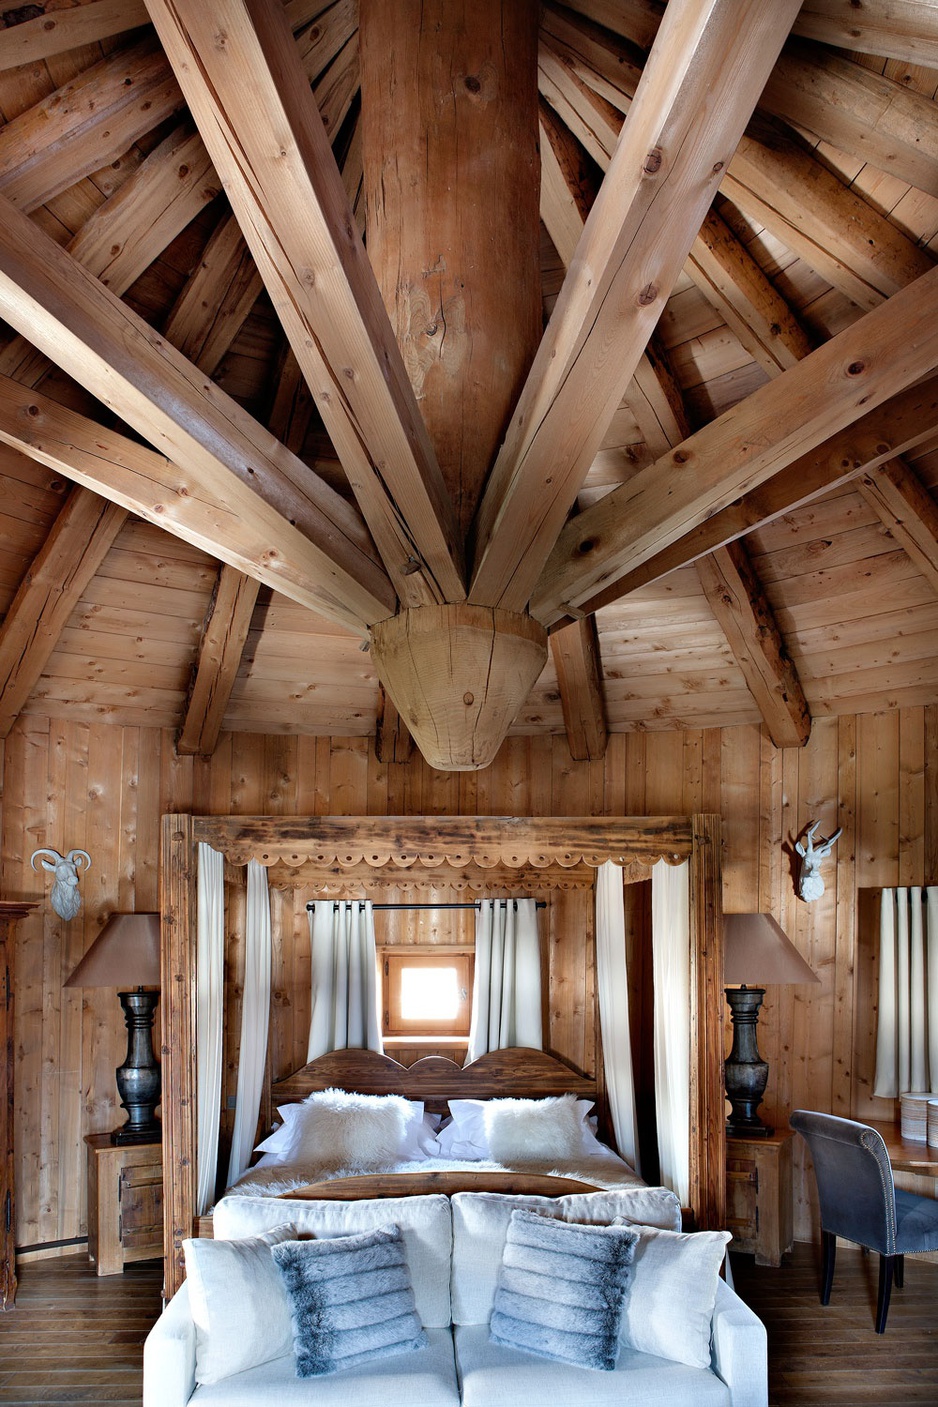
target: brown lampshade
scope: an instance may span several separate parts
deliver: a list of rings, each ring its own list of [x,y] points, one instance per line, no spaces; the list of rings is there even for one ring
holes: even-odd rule
[[[724,914],[724,981],[761,987],[778,984],[786,985],[820,981],[773,917],[764,913]]]
[[[160,916],[156,913],[114,913],[108,919],[94,943],[65,982],[65,986],[128,988],[160,985]]]

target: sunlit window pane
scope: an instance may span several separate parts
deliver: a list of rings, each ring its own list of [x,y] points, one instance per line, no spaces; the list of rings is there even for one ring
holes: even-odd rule
[[[457,971],[455,967],[436,967],[419,968],[410,966],[403,969],[401,976],[401,1016],[406,1021],[445,1021],[455,1019],[459,1009],[459,995]]]

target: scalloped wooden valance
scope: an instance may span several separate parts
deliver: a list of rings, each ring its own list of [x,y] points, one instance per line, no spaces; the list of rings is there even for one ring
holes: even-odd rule
[[[209,844],[233,864],[245,864],[252,858],[266,866],[277,864],[349,868],[365,864],[373,869],[448,866],[458,868],[473,864],[485,869],[497,867],[542,869],[550,867],[598,866],[605,862],[654,864],[659,858],[676,865],[691,856],[692,826],[690,818],[549,817],[541,818],[422,816],[418,817],[194,817],[194,839]]]

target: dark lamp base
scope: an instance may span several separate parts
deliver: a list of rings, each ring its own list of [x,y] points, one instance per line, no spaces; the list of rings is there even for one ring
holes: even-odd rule
[[[726,1130],[728,1136],[752,1139],[757,1138],[767,1138],[772,1136],[776,1130],[759,1122],[752,1124],[736,1121],[731,1117],[727,1117]]]
[[[111,1133],[110,1140],[113,1145],[126,1145],[156,1143],[162,1140],[162,1128],[158,1122],[151,1128],[133,1128],[127,1125]]]

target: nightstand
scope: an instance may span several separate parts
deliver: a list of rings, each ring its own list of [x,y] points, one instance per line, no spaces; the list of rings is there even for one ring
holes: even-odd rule
[[[114,1145],[108,1133],[85,1135],[88,1154],[88,1252],[99,1276],[119,1273],[128,1262],[159,1257],[163,1254],[163,1214],[162,1149],[160,1143]]]
[[[730,1250],[754,1252],[756,1264],[778,1267],[782,1254],[791,1249],[793,1237],[792,1160],[793,1134],[790,1130],[778,1130],[766,1138],[749,1138],[727,1135],[727,1228],[734,1235]]]

